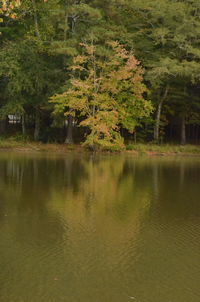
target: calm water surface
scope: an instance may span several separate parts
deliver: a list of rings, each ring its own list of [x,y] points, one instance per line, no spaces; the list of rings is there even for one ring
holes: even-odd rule
[[[136,158],[129,156],[74,156],[68,155],[57,157],[52,155],[0,153],[0,302],[126,302],[130,301],[141,302],[200,302],[200,158]]]

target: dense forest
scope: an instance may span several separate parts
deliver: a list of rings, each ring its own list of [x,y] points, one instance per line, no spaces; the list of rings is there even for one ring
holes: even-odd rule
[[[81,143],[92,148],[123,149],[126,142],[187,143],[199,144],[200,140],[200,0],[30,0],[12,1],[0,0],[0,9],[0,135],[6,137],[15,135],[42,142]]]

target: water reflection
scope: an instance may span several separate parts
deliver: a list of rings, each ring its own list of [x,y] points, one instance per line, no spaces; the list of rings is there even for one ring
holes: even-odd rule
[[[113,156],[71,155],[58,157],[53,155],[0,153],[0,224],[1,234],[0,257],[0,301],[5,302],[49,302],[65,301],[118,302],[134,300],[142,302],[199,301],[200,293],[199,287],[200,277],[199,237],[200,229],[199,219],[200,207],[198,196],[199,190],[200,160],[189,158],[136,158],[119,155]]]

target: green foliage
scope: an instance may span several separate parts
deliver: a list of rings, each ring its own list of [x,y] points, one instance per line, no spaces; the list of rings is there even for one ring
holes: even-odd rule
[[[46,125],[48,132],[53,131],[57,127],[63,127],[69,114],[75,116],[75,124],[82,126],[75,132],[87,137],[84,144],[109,149],[124,146],[124,139],[130,138],[137,125],[137,140],[148,141],[155,139],[153,129],[157,124],[159,135],[165,140],[169,140],[169,125],[172,138],[177,140],[180,130],[181,118],[185,119],[187,137],[199,138],[198,129],[200,118],[200,102],[199,97],[200,65],[199,61],[200,55],[199,45],[200,29],[200,2],[196,0],[185,1],[181,0],[92,0],[70,1],[58,0],[15,0],[0,0],[0,20],[1,24],[0,47],[0,119],[4,118],[9,114],[29,115],[31,121],[35,119],[31,124],[30,128],[37,124],[36,117],[39,110],[40,125]],[[143,68],[136,64],[136,72],[141,80],[131,86],[131,79],[122,79],[127,58],[117,61],[115,48],[108,44],[109,41],[116,41],[126,49],[129,55],[133,52]],[[56,94],[56,104],[49,103],[48,98]],[[89,48],[95,45],[93,53],[88,53]],[[137,94],[140,90],[143,97],[139,98]],[[52,128],[52,111],[55,120]],[[152,99],[152,105],[146,100]],[[126,128],[125,135],[120,135]],[[85,59],[79,63],[78,59]],[[196,127],[196,134],[192,129]]]

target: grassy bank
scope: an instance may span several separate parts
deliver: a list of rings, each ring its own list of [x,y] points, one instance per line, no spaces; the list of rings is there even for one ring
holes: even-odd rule
[[[63,153],[68,152],[73,150],[77,150],[84,149],[80,146],[72,145],[48,143],[47,144],[39,142],[34,142],[26,140],[16,139],[11,137],[11,138],[4,139],[6,138],[0,138],[0,150],[5,150],[22,151],[31,152],[29,151],[48,152],[54,152]]]
[[[138,154],[157,155],[185,155],[190,154],[197,155],[199,154],[200,156],[200,146],[196,145],[179,145],[165,144],[161,145],[151,144],[130,144],[126,146],[127,153],[128,152],[134,152]]]
[[[26,151],[27,152],[33,151],[44,152],[55,152],[59,153],[76,152],[76,151],[81,152],[86,152],[86,149],[80,145],[70,145],[51,143],[49,144],[39,143],[18,139],[12,137],[10,138],[0,138],[0,150]],[[196,145],[184,145],[186,146],[179,145],[165,144],[161,145],[151,144],[128,144],[123,152],[138,155],[152,155],[150,156],[158,155],[162,156],[167,155],[200,155],[200,146]]]

